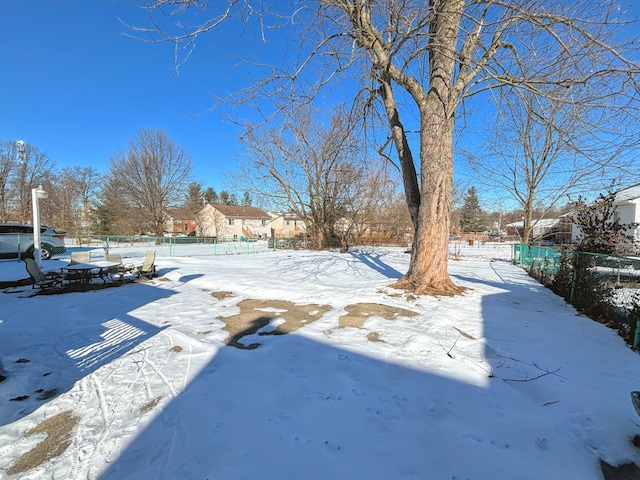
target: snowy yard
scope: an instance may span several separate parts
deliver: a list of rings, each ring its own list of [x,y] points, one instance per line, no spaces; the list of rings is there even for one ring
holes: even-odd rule
[[[630,442],[640,431],[640,421],[629,400],[629,392],[640,388],[640,359],[613,331],[585,317],[511,263],[511,245],[489,244],[479,247],[461,246],[461,260],[449,262],[453,280],[468,289],[457,297],[415,297],[388,287],[408,268],[409,256],[400,248],[370,248],[350,253],[287,251],[201,257],[157,256],[158,278],[101,290],[29,297],[30,286],[0,293],[0,359],[7,378],[0,385],[0,478],[15,479],[319,479],[487,479],[602,479],[600,459],[612,465],[640,462],[640,452]],[[1,261],[0,281],[24,278],[24,267],[18,262]],[[45,268],[54,268],[64,261],[45,261]]]

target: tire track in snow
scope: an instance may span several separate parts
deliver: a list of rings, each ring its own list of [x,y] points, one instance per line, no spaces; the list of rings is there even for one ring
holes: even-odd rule
[[[187,362],[182,376],[182,380],[181,391],[183,391],[186,387],[191,369],[191,357],[193,350],[189,337],[185,334],[176,330],[171,333],[182,336],[189,350],[186,353],[187,357],[186,362]],[[167,332],[163,330],[162,333],[163,335],[167,336],[171,344],[170,350],[174,347],[179,345],[175,343],[173,337]]]
[[[75,472],[69,472],[69,477],[77,480],[92,477],[83,458],[91,457],[85,451],[98,452],[108,462],[118,444],[116,440],[105,443],[114,428],[118,428],[117,424],[127,420],[125,416],[127,410],[134,412],[133,404],[138,397],[137,393],[141,390],[145,391],[150,399],[154,396],[151,391],[153,375],[149,375],[147,364],[157,375],[159,370],[156,363],[149,358],[149,349],[145,348],[131,353],[125,358],[116,360],[84,378],[81,383],[84,398],[88,396],[90,391],[97,401],[97,409],[101,418],[101,427],[95,426],[89,429],[93,432],[77,446],[73,453],[74,457],[80,459],[80,464],[75,468]],[[103,383],[109,381],[118,385],[120,379],[126,379],[119,391],[126,390],[127,395],[118,395],[111,401],[106,397]],[[127,430],[134,431],[142,420],[138,416],[136,421],[130,424]],[[123,368],[136,368],[135,376],[121,372]],[[168,383],[164,375],[158,375],[162,379],[164,384]],[[92,402],[88,398],[85,402]],[[137,367],[131,367],[132,363]]]

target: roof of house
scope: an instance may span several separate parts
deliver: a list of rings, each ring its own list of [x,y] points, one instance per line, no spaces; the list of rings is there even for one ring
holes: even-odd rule
[[[184,219],[194,220],[196,218],[196,214],[193,213],[183,208],[177,208],[179,209],[174,209],[169,211],[168,213],[171,218],[175,220],[179,220]]]
[[[292,220],[301,221],[302,219],[299,215],[293,212],[268,212],[268,214],[274,220],[281,217],[282,218],[286,220]]]
[[[214,208],[228,218],[260,219],[271,219],[271,217],[257,207],[241,206],[218,204],[211,204],[210,206]]]
[[[640,184],[636,184],[638,185],[631,186],[617,191],[615,195],[615,203],[621,203],[640,198]]]
[[[543,228],[549,228],[554,226],[559,223],[559,219],[555,218],[556,219],[544,219],[532,220],[532,227]],[[524,226],[524,221],[518,221],[505,225],[505,227],[520,228]]]

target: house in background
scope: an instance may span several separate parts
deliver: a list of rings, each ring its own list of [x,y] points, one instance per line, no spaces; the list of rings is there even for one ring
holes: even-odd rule
[[[563,244],[571,242],[572,234],[572,226],[570,217],[561,216],[560,218],[532,220],[531,232],[529,242],[534,243],[541,242],[559,244]],[[505,226],[507,236],[515,236],[522,239],[524,231],[524,222],[520,221],[511,223]]]
[[[638,184],[627,188],[619,190],[615,195],[614,208],[615,208],[614,213],[620,224],[629,224],[636,223],[640,225],[640,184]],[[628,232],[632,233],[636,242],[640,242],[640,227],[637,227]]]
[[[270,224],[272,217],[256,207],[239,206],[220,204],[208,204],[197,214],[196,229],[196,236],[203,237],[216,237],[220,239],[231,240],[256,239],[260,238],[267,239],[271,234]]]
[[[271,237],[280,238],[292,238],[301,233],[306,233],[306,226],[303,220],[295,213],[277,213],[269,212],[268,214],[271,218],[270,226],[271,232]]]
[[[165,225],[165,231],[172,235],[195,235],[196,227],[196,216],[185,210],[174,210],[169,213],[169,217]]]
[[[635,223],[640,224],[640,184],[622,189],[615,192],[615,199],[613,204],[614,210],[614,218],[622,225]],[[573,224],[572,233],[572,242],[579,243],[581,236],[581,230],[579,226]],[[635,242],[640,242],[640,227],[636,227],[628,230],[629,235],[633,235]]]

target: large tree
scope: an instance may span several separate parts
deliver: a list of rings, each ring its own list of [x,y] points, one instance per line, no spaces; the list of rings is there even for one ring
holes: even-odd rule
[[[13,211],[17,220],[26,223],[30,222],[32,218],[32,189],[38,187],[40,183],[45,186],[49,184],[53,176],[55,165],[49,158],[47,153],[41,151],[35,146],[26,142],[24,147],[24,152],[18,155],[18,160],[11,176],[10,185],[11,193],[12,197]],[[42,207],[42,221],[48,223],[50,219],[48,215],[48,205],[44,201]]]
[[[392,194],[394,187],[389,181],[385,169],[379,168],[375,159],[369,158],[360,138],[346,114],[340,109],[327,120],[309,108],[301,108],[288,113],[284,121],[276,127],[257,130],[251,127],[242,138],[249,154],[240,161],[234,181],[239,188],[250,190],[260,195],[271,208],[283,212],[295,212],[305,223],[314,250],[339,245],[345,252],[359,229],[364,228],[365,218],[384,200],[383,196]]]
[[[44,203],[52,223],[59,230],[67,232],[87,233],[91,224],[91,205],[95,200],[100,185],[101,175],[92,167],[79,167],[67,167],[55,174],[51,183],[47,184],[48,199]]]
[[[265,99],[272,99],[279,108],[290,108],[292,102],[317,97],[322,86],[334,87],[339,79],[352,83],[340,91],[353,95],[353,80],[370,93],[368,107],[380,102],[402,171],[406,197],[415,230],[410,269],[396,285],[418,292],[459,292],[449,277],[447,269],[454,158],[453,138],[456,115],[465,99],[500,87],[545,96],[554,94],[542,85],[558,85],[572,90],[564,102],[590,105],[601,110],[623,112],[637,97],[638,66],[625,58],[629,45],[617,43],[618,11],[613,0],[548,1],[532,0],[440,0],[420,1],[392,0],[293,0],[289,2],[239,1],[149,0],[148,8],[155,22],[147,31],[152,41],[174,41],[177,51],[191,52],[199,35],[209,32],[236,12],[250,28],[253,17],[264,33],[273,31],[270,27],[282,27],[292,32],[300,48],[249,89],[253,100],[259,99],[263,115],[269,116],[263,104]],[[415,117],[419,132],[417,163],[404,125]],[[189,28],[204,11],[208,20]]]
[[[523,211],[523,229],[522,242],[529,243],[534,226],[546,213],[551,211],[571,194],[585,194],[593,190],[598,191],[624,177],[628,178],[626,171],[629,163],[637,161],[620,154],[623,145],[625,150],[634,139],[628,139],[626,133],[635,130],[633,126],[619,124],[620,118],[599,115],[597,110],[585,105],[570,105],[565,98],[571,94],[571,90],[553,85],[553,93],[544,97],[528,92],[502,92],[498,111],[488,123],[488,127],[478,132],[478,143],[464,155],[469,159],[476,181],[481,181],[495,192],[500,191],[511,197]]]
[[[186,189],[192,169],[191,157],[162,130],[141,129],[134,138],[129,141],[128,147],[112,156],[110,160],[109,183],[117,195],[130,206],[134,207],[143,217],[148,228],[157,236],[162,236],[170,209],[177,207],[184,201]]]
[[[17,162],[17,157],[18,153],[15,141],[8,141],[0,140],[0,222],[6,222],[9,218],[12,209],[10,204],[11,196],[10,183],[11,173],[15,170]]]

